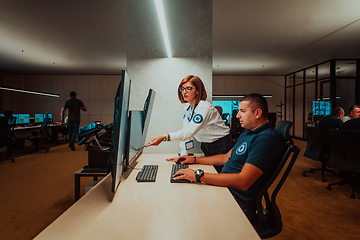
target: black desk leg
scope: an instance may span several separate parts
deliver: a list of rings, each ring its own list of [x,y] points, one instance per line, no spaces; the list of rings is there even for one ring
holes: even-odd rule
[[[75,203],[78,199],[79,201],[80,195],[80,174],[75,174]]]

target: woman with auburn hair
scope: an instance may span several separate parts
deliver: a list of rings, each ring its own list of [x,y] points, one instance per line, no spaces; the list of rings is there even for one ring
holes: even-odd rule
[[[196,76],[190,75],[183,79],[179,85],[178,96],[181,103],[187,103],[184,108],[183,127],[179,131],[157,136],[151,140],[151,142],[146,146],[158,145],[164,141],[180,141],[181,155],[188,155],[190,149],[193,148],[194,144],[192,139],[194,138],[201,143],[201,150],[204,152],[205,156],[210,156],[220,154],[224,154],[231,150],[234,144],[232,137],[230,135],[230,129],[225,124],[218,112],[213,105],[206,101],[207,95],[204,85],[200,78]]]

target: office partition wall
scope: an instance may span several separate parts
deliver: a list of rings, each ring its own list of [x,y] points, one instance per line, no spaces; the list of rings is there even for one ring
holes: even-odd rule
[[[333,59],[289,74],[285,76],[285,116],[286,120],[292,121],[294,125],[292,132],[293,137],[305,139],[304,126],[315,126],[320,119],[330,114],[332,109],[338,106],[344,108],[346,116],[351,105],[360,103],[360,59]]]

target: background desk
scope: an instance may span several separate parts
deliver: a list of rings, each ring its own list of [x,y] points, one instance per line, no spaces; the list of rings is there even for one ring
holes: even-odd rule
[[[124,177],[115,195],[110,192],[112,179],[110,174],[106,177],[63,214],[36,237],[37,240],[44,239],[150,239],[197,239],[260,239],[242,211],[230,193],[227,188],[195,183],[170,183],[170,172],[172,163],[164,161],[166,158],[176,156],[167,154],[144,154],[140,157],[136,168],[140,168],[145,164],[155,164],[159,165],[156,182],[150,183],[139,183],[135,180],[138,170],[133,170],[128,177]],[[212,166],[190,165],[194,169],[201,168],[208,172],[216,172]]]
[[[38,129],[42,126],[40,125],[30,125],[26,126],[18,126],[14,128],[14,132],[13,132],[16,138],[22,138],[27,137],[31,135],[30,131],[36,129]],[[65,125],[53,123],[50,123],[48,126],[49,132],[51,136],[51,137],[49,140],[49,142],[57,144],[59,143],[58,139],[58,135],[61,131],[60,132],[60,128],[64,128],[67,126]],[[29,146],[32,144],[30,143],[26,143],[25,146]],[[26,130],[28,131],[23,131]]]

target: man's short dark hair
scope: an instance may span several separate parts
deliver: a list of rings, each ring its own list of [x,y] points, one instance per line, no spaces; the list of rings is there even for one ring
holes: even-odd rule
[[[254,111],[259,108],[263,111],[262,112],[263,117],[267,119],[268,117],[268,107],[267,100],[261,95],[257,93],[251,93],[253,94],[249,94],[243,97],[240,101],[249,101],[249,107]]]
[[[70,97],[76,97],[76,92],[75,91],[71,91],[70,93]]]
[[[342,114],[344,114],[344,109],[340,107],[336,107],[332,110],[332,114],[331,115],[338,117]]]
[[[354,111],[355,108],[360,108],[360,105],[358,105],[354,104],[356,105],[352,105],[349,110],[349,114],[350,113],[353,111]]]

